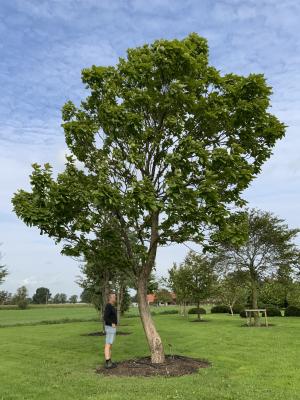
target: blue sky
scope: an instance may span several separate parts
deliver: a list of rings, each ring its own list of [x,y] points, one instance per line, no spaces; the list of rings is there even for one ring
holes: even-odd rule
[[[272,211],[287,221],[291,227],[300,227],[299,199],[300,159],[300,96],[300,2],[295,0],[221,0],[154,0],[150,1],[142,0],[1,0],[0,5],[0,235],[2,261],[8,267],[10,274],[1,289],[13,292],[24,283],[32,294],[38,286],[47,286],[54,293],[63,291],[69,295],[81,292],[74,281],[79,272],[77,261],[59,255],[60,247],[47,237],[39,235],[38,229],[26,227],[12,212],[11,197],[18,188],[29,189],[28,180],[32,162],[53,164],[55,173],[63,169],[66,147],[62,130],[60,109],[67,99],[77,101],[84,96],[84,89],[80,79],[80,70],[91,65],[114,65],[120,56],[124,56],[127,48],[132,47],[161,38],[181,38],[194,31],[208,39],[210,50],[210,63],[223,72],[232,72],[245,75],[251,72],[264,73],[273,89],[272,110],[288,127],[286,137],[275,147],[273,156],[264,166],[261,174],[244,194],[250,206]],[[188,249],[183,246],[174,246],[159,250],[158,257],[158,275],[163,275],[174,261],[181,262]]]

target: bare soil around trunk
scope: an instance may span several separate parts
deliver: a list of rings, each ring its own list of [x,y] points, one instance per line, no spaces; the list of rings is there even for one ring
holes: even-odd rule
[[[249,325],[245,323],[246,324],[242,324],[241,327],[256,328],[266,328],[276,326],[273,324],[268,323],[267,327],[265,323],[261,323],[260,325],[255,325],[253,324]]]
[[[172,356],[167,354],[164,364],[153,364],[150,357],[146,357],[128,360],[116,363],[116,367],[111,369],[106,369],[102,366],[96,369],[97,373],[107,376],[130,376],[153,377],[158,376],[169,377],[173,377],[192,374],[197,372],[200,368],[207,368],[211,366],[211,363],[205,360],[197,359],[176,355]]]
[[[208,320],[202,319],[198,320],[200,319],[193,319],[195,320],[190,320],[190,322],[201,322],[199,323],[204,322],[211,322]]]

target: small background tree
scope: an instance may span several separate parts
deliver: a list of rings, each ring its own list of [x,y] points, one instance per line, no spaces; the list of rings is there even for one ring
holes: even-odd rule
[[[52,300],[52,303],[55,304],[65,304],[67,301],[67,295],[63,293],[58,293],[56,294],[55,294]]]
[[[199,320],[201,319],[200,304],[208,299],[214,295],[217,279],[214,271],[214,267],[211,259],[200,254],[190,251],[186,257],[181,268],[186,268],[188,277],[186,283],[191,301],[195,303],[198,310],[197,314]]]
[[[69,303],[76,304],[78,300],[78,296],[76,295],[71,295],[69,299]]]
[[[0,285],[2,284],[5,278],[8,274],[8,272],[4,265],[0,265]],[[0,255],[0,262],[2,258],[1,252]]]
[[[91,291],[88,287],[84,287],[82,293],[81,291],[80,298],[81,302],[86,303],[92,303],[92,295]]]
[[[251,289],[251,305],[253,309],[258,309],[260,283],[267,277],[271,276],[284,268],[298,268],[300,263],[300,253],[298,248],[294,242],[295,238],[299,232],[299,229],[289,229],[282,219],[275,216],[271,213],[253,209],[247,211],[247,219],[243,228],[248,232],[248,238],[244,245],[236,246],[222,241],[218,249],[217,263],[219,268],[227,273],[228,272],[239,271],[246,272],[249,280],[249,285]],[[256,312],[254,320],[255,325],[259,325],[259,316]]]
[[[166,304],[174,302],[171,294],[167,289],[161,288],[155,292],[155,296],[158,303],[162,303]]]
[[[6,291],[0,291],[0,304],[3,305],[10,304],[12,300],[12,294]]]
[[[287,297],[289,292],[289,288],[293,285],[290,283],[288,288],[285,286],[275,278],[267,278],[261,285],[259,292],[259,298],[261,302],[265,305],[271,305],[279,307],[287,307]]]
[[[29,303],[28,298],[28,292],[26,287],[24,286],[20,286],[22,287],[18,288],[16,293],[13,297],[13,303],[19,305],[17,306],[21,309],[25,309],[27,308]]]
[[[187,316],[187,308],[186,310],[187,303],[191,301],[190,291],[187,283],[190,278],[190,273],[188,269],[182,267],[182,265],[178,266],[174,263],[172,268],[168,270],[168,277],[165,281],[166,285],[176,294],[176,301],[180,306],[180,313],[185,316]]]
[[[51,294],[49,289],[44,287],[39,287],[41,288],[37,288],[35,293],[32,298],[32,302],[35,304],[47,304],[49,301],[51,297]]]
[[[228,306],[230,310],[233,316],[233,307],[237,304],[245,305],[248,297],[249,291],[247,272],[239,271],[228,273],[228,274],[220,279],[217,285],[216,292],[216,299],[224,305]]]
[[[291,285],[290,290],[287,296],[288,305],[291,306],[295,306],[300,308],[300,282],[296,281],[298,282],[295,282]]]

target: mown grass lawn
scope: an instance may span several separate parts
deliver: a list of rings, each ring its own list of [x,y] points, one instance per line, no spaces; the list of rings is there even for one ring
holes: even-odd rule
[[[159,315],[153,316],[164,341],[167,353],[170,343],[175,354],[179,354],[207,359],[213,363],[211,368],[199,370],[197,374],[175,378],[122,378],[104,377],[95,373],[95,368],[102,363],[103,338],[80,335],[99,330],[100,324],[96,322],[81,322],[53,325],[20,326],[0,328],[0,400],[39,399],[102,399],[165,399],[230,399],[234,400],[249,399],[295,400],[300,399],[300,318],[272,318],[273,328],[252,328],[240,327],[243,322],[238,316],[216,315],[207,314],[208,323],[193,323],[177,315]],[[123,318],[121,330],[133,332],[127,336],[118,336],[114,348],[114,357],[116,361],[148,354],[147,347],[139,318]],[[0,311],[0,325],[3,318],[8,318],[7,314],[15,311]],[[19,316],[32,310],[26,310],[14,315],[19,320]],[[94,310],[86,308],[88,318]],[[41,319],[46,320],[44,312]]]
[[[11,310],[7,309],[1,310],[0,308],[0,327],[8,325],[22,324],[26,324],[35,323],[41,321],[58,321],[64,319],[71,319],[86,320],[98,317],[95,311],[94,307],[81,307],[79,304],[78,306],[54,307],[50,306],[46,307],[35,307],[24,310]]]

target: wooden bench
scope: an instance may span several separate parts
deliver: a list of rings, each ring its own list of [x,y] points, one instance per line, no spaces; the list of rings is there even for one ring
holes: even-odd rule
[[[268,327],[267,313],[266,309],[247,309],[245,310],[247,321],[248,326],[251,326],[252,314],[253,312],[253,317],[254,319],[254,315],[255,311],[259,316],[260,311],[262,313],[264,313],[265,321],[265,326]]]

